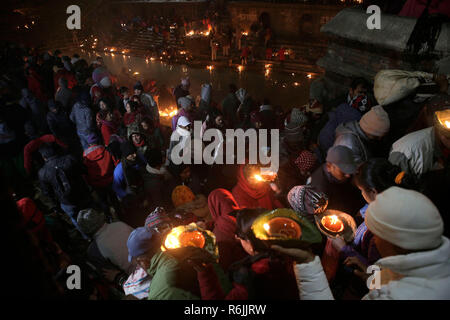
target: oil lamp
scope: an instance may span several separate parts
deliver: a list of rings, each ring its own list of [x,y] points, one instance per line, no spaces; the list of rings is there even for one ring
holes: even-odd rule
[[[241,72],[243,71],[244,67],[241,65],[238,66],[238,71]]]
[[[318,227],[320,232],[321,232],[328,237],[333,238],[340,238],[347,242],[353,241],[355,235],[356,229],[356,225],[355,221],[352,216],[338,210],[328,209],[321,213],[317,213],[314,218]]]
[[[329,231],[337,233],[342,231],[344,229],[344,225],[340,219],[335,215],[331,215],[329,216],[325,216],[321,219],[321,223],[324,227],[326,229]]]
[[[297,239],[301,237],[302,232],[300,227],[298,223],[291,219],[286,217],[276,217],[263,224],[263,227],[269,236],[274,237],[280,239]]]
[[[435,118],[441,127],[447,131],[450,131],[450,109],[446,109],[448,110],[436,111],[435,114]]]
[[[176,227],[170,230],[163,241],[161,248],[162,251],[186,247],[195,247],[203,249],[209,252],[213,257],[218,258],[218,249],[215,237],[213,233],[207,230],[204,230],[196,225],[194,222],[190,224]]]

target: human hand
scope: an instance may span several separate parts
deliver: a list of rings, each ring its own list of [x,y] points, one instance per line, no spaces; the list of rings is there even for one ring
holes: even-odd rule
[[[360,278],[365,281],[370,276],[366,273],[367,267],[360,259],[355,256],[351,256],[353,257],[347,257],[344,262],[344,265],[351,267],[355,267],[353,273]]]
[[[279,194],[281,193],[281,189],[279,187],[276,183],[271,182],[270,185],[271,189],[276,193],[274,194]]]
[[[290,248],[286,248],[276,245],[272,245],[271,248],[272,249],[276,251],[291,257],[299,264],[312,262],[314,260],[315,256],[311,251],[303,250],[304,249]]]
[[[205,250],[197,247],[187,246],[189,247],[185,247],[174,249],[170,249],[170,250],[166,252],[175,258],[180,261],[184,261],[189,260],[194,263],[210,263],[214,262],[214,258]]]

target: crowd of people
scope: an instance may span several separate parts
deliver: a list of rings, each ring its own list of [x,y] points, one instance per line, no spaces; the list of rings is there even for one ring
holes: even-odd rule
[[[450,248],[448,223],[449,207],[447,199],[450,182],[450,102],[448,78],[438,74],[388,70],[376,76],[374,88],[370,79],[354,78],[344,96],[329,100],[322,94],[320,80],[311,86],[308,104],[285,113],[265,97],[261,104],[244,89],[230,84],[228,94],[220,101],[213,101],[211,84],[202,84],[200,102],[192,98],[189,78],[184,78],[171,94],[179,109],[168,128],[160,123],[159,97],[146,92],[139,81],[131,88],[122,87],[108,71],[101,57],[89,63],[78,55],[65,56],[59,51],[43,53],[10,43],[1,52],[0,144],[2,193],[11,253],[28,280],[37,283],[29,293],[42,296],[90,299],[275,299],[450,299]],[[274,179],[260,181],[253,177],[263,164],[175,164],[171,152],[193,138],[194,121],[202,122],[202,135],[208,129],[216,129],[224,133],[226,129],[279,129],[280,167]],[[307,248],[283,248],[283,242],[269,247],[254,235],[253,223],[261,215],[290,208],[298,217],[313,222],[316,214],[336,209],[351,216],[357,228],[351,238],[322,235],[322,241]],[[192,224],[212,237],[218,249],[218,260],[207,250],[190,246],[163,251],[164,237],[176,226]],[[82,290],[69,290],[66,285],[67,267],[78,265],[82,271]],[[381,285],[369,290],[367,268],[372,265],[381,266]]]

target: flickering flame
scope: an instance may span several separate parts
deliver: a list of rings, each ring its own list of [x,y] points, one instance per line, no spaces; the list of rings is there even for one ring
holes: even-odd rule
[[[177,108],[172,106],[164,110],[160,110],[159,113],[160,117],[172,117],[176,115],[178,111]]]
[[[321,222],[324,227],[328,230],[334,232],[340,232],[344,229],[344,225],[340,219],[335,215],[330,215],[332,216],[326,216],[321,219]]]
[[[181,228],[174,228],[167,236],[164,245],[167,249],[172,249],[179,248],[181,245],[179,239],[179,237],[183,231]]]
[[[312,75],[311,74],[307,74],[307,78],[311,79],[312,77]]]
[[[299,86],[299,83],[298,82],[294,82],[294,86]]]
[[[110,52],[114,52],[115,50],[115,48],[111,48],[110,51]]]
[[[248,36],[248,32],[242,32],[242,35],[247,36]]]
[[[111,53],[111,56],[114,57],[114,53]]]
[[[168,234],[164,243],[163,252],[165,246],[165,249],[174,249],[182,247],[191,246],[196,247],[203,248],[205,243],[205,239],[202,233],[198,231],[187,231],[182,227],[177,227],[173,229]]]
[[[241,72],[243,71],[244,67],[241,65],[238,66],[238,71]]]
[[[270,229],[270,225],[267,223],[266,222],[263,226],[266,231],[269,231]]]
[[[139,72],[134,72],[133,75],[139,75]]]
[[[196,33],[192,30],[185,35],[187,36],[192,36]]]
[[[210,72],[211,71],[214,69],[214,66],[210,65],[208,65],[207,68]]]
[[[445,126],[450,129],[450,121],[445,121]]]
[[[156,58],[152,57],[151,56],[150,61],[155,61],[155,59]]]
[[[255,180],[260,181],[264,181],[263,177],[261,175],[257,174],[255,174],[254,177]]]

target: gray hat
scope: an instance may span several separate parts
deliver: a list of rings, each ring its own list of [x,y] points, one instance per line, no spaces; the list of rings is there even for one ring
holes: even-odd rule
[[[81,231],[87,235],[93,235],[104,225],[105,221],[105,217],[104,213],[95,210],[91,208],[87,209],[84,209],[80,211],[77,218],[77,222],[79,227]]]
[[[338,145],[329,149],[327,155],[326,161],[336,165],[340,170],[346,174],[353,174],[357,171],[357,166],[355,162],[353,153],[351,149],[345,146]]]

